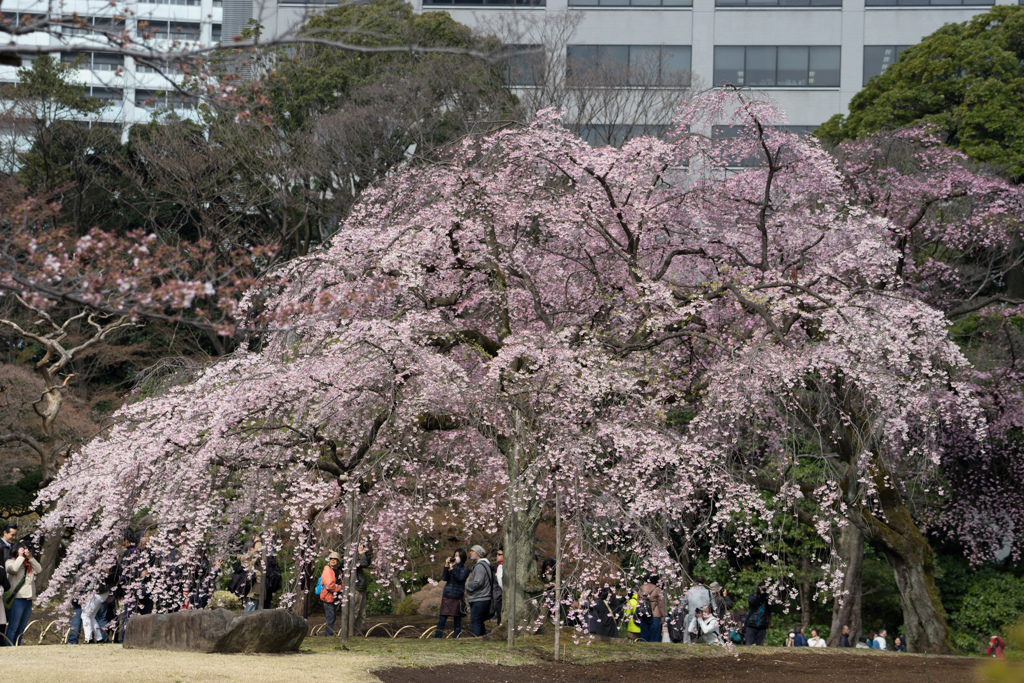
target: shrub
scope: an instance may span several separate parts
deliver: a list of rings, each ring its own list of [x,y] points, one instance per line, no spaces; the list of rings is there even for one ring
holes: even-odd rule
[[[390,593],[386,587],[382,586],[374,581],[368,583],[367,594],[367,614],[384,615],[391,614],[392,606],[392,601]]]
[[[401,616],[409,616],[417,614],[418,604],[411,596],[408,596],[400,602],[395,610],[395,614]]]
[[[240,599],[229,591],[219,590],[214,592],[209,603],[211,608],[220,608],[236,611],[243,609]]]
[[[1004,573],[980,578],[974,582],[965,596],[958,612],[950,619],[950,623],[955,625],[957,632],[953,637],[956,645],[965,649],[972,649],[969,644],[974,643],[976,648],[984,646],[991,635],[1006,634],[1024,611],[1024,579]]]

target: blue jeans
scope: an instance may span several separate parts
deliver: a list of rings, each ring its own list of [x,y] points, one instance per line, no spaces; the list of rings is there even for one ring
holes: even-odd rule
[[[79,644],[79,641],[83,626],[82,619],[82,611],[81,607],[76,607],[74,610],[74,614],[69,626],[69,631],[67,639],[67,644]]]
[[[470,631],[477,637],[484,635],[484,622],[489,615],[490,609],[490,600],[485,600],[470,603]]]
[[[650,642],[661,642],[661,618],[658,617],[640,618],[640,624],[641,630],[640,639]]]
[[[106,626],[108,625],[109,621],[106,616],[106,611],[105,606],[100,608],[100,613],[102,616],[95,617],[95,621],[98,627],[103,630],[101,637],[99,642],[108,642],[108,638],[106,630]]]
[[[334,626],[336,618],[338,604],[324,602],[323,604],[325,615],[325,628],[324,635],[327,637],[334,637]]]
[[[8,615],[7,639],[11,642],[8,644],[5,640],[5,645],[11,644],[17,645],[29,622],[32,611],[32,601],[28,599],[16,598]]]
[[[447,622],[448,616],[440,615],[434,638],[442,638],[444,628]],[[454,638],[458,638],[461,632],[461,628],[462,616],[453,616],[454,631],[452,637]]]

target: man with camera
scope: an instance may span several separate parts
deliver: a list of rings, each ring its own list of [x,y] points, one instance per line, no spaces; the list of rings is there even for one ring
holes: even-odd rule
[[[769,626],[771,608],[770,600],[765,581],[761,581],[748,600],[749,610],[745,622],[745,645],[764,645],[766,633]]]

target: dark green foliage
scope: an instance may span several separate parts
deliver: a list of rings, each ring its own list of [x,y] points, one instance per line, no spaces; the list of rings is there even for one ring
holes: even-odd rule
[[[364,106],[383,97],[399,100],[413,92],[418,93],[431,110],[431,120],[422,121],[432,129],[438,143],[463,134],[466,114],[478,109],[489,110],[496,101],[512,102],[505,87],[503,66],[470,56],[453,54],[415,54],[408,52],[389,52],[373,54],[346,52],[323,46],[305,46],[292,53],[279,53],[279,65],[266,78],[263,86],[278,125],[288,130],[307,129],[318,116],[348,106]],[[305,35],[368,47],[411,46],[454,48],[488,53],[501,48],[496,40],[476,37],[468,27],[457,22],[444,12],[413,13],[411,5],[400,0],[376,0],[365,4],[350,4],[331,9],[311,19],[302,30]]]
[[[369,581],[367,591],[367,614],[376,615],[386,615],[391,614],[392,608],[392,600],[390,592],[387,587],[379,584],[375,581]]]
[[[38,470],[32,469],[27,471],[15,485],[6,485],[0,486],[0,518],[7,519],[13,517],[18,517],[30,514],[33,510],[32,504],[36,495],[41,488],[42,476]]]
[[[1005,167],[1008,174],[1015,177],[1024,176],[1024,51],[1024,6],[1002,5],[961,24],[947,24],[918,44],[901,53],[896,63],[874,78],[851,100],[849,116],[836,115],[817,130],[818,136],[834,143],[859,137],[890,127],[902,127],[925,122],[937,124],[953,146],[975,159]]]

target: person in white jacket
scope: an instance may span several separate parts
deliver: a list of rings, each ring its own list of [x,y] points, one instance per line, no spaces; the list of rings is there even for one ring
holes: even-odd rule
[[[689,630],[692,642],[699,642],[709,644],[722,644],[719,621],[713,614],[710,606],[706,606],[695,611],[694,618],[690,623]]]
[[[82,629],[84,636],[85,643],[96,642],[103,642],[104,638],[104,634],[98,622],[97,617],[99,610],[103,607],[108,595],[108,588],[102,584],[99,589],[93,593],[86,602],[82,609]]]
[[[808,641],[808,645],[811,647],[826,648],[826,641],[820,637],[818,629],[811,629],[811,637]]]
[[[19,645],[21,637],[30,620],[32,609],[32,602],[36,596],[35,579],[43,569],[34,557],[28,542],[22,541],[13,547],[10,557],[4,566],[15,597],[10,612],[4,645]]]

